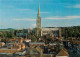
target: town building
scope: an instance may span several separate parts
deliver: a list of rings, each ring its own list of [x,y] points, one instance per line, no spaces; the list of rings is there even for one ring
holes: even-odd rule
[[[2,47],[6,44],[4,42],[0,42],[0,47]]]
[[[26,47],[25,44],[23,42],[22,38],[19,38],[19,39],[8,39],[6,40],[6,43],[3,42],[0,42],[0,54],[7,54],[8,55],[8,54],[14,54],[15,53],[16,54],[16,53],[20,53],[24,51]],[[9,40],[7,41],[7,40]],[[10,41],[8,42],[8,41]]]

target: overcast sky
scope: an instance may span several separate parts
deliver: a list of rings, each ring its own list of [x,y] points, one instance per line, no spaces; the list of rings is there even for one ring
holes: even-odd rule
[[[80,25],[80,0],[0,0],[0,29],[13,28],[17,29],[28,28],[32,28],[36,27],[36,22],[38,10],[38,4],[40,4],[40,13],[41,17],[42,27],[58,27],[71,26],[75,26]]]

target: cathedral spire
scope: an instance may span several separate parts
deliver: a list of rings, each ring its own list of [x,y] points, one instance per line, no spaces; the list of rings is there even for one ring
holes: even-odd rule
[[[38,16],[40,16],[40,5],[38,5]]]
[[[41,22],[40,11],[40,5],[38,5],[38,11],[37,20],[36,29],[37,27],[36,32],[36,34],[39,38],[41,35]]]

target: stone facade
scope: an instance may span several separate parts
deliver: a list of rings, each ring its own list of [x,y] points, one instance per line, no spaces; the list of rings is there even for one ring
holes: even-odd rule
[[[61,37],[61,33],[59,32],[61,32],[60,28],[42,28],[41,31],[41,36],[48,35],[46,34],[50,34],[54,37],[56,37],[60,38]]]

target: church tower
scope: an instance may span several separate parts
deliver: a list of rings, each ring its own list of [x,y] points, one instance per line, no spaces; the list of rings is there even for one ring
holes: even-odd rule
[[[40,11],[40,6],[38,4],[38,10],[37,21],[37,28],[41,28],[41,22]]]
[[[41,22],[40,11],[40,6],[38,4],[38,13],[37,18],[36,29],[37,36],[40,37],[41,35]]]

